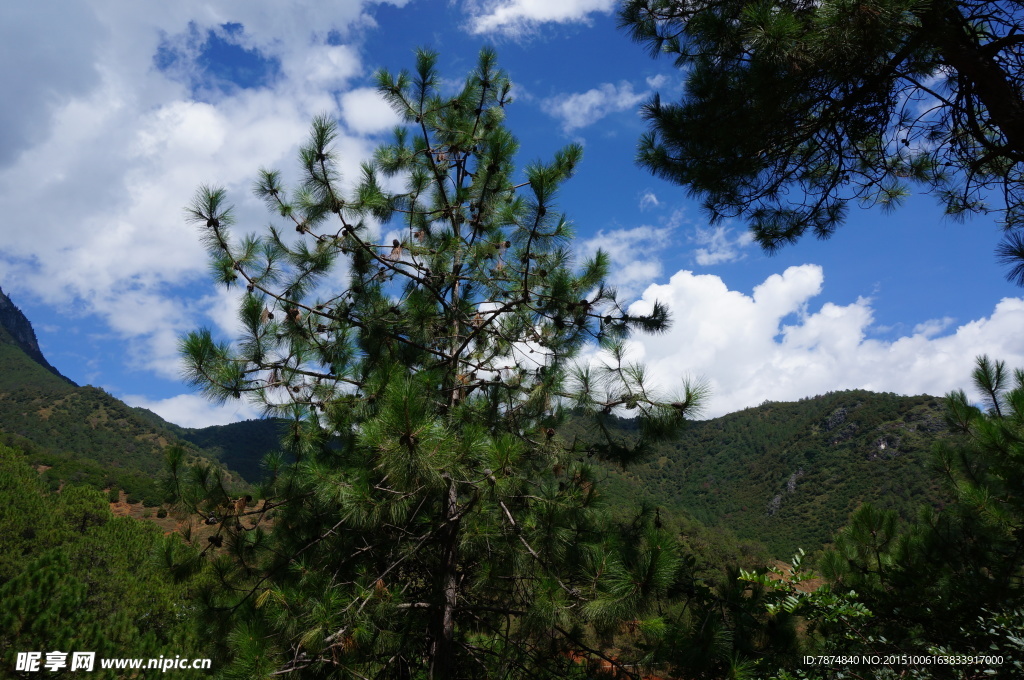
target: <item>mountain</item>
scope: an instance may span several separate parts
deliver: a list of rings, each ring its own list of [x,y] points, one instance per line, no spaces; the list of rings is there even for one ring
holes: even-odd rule
[[[261,465],[264,455],[280,449],[279,443],[288,421],[273,419],[249,420],[226,425],[181,429],[180,436],[198,447],[215,454],[220,461],[231,469],[238,471],[246,480],[257,481],[264,475]]]
[[[674,440],[657,445],[646,460],[625,470],[609,469],[611,492],[665,507],[668,511],[687,513],[711,527],[725,527],[741,539],[762,541],[777,558],[787,559],[800,547],[811,552],[825,545],[861,503],[894,509],[907,519],[914,518],[921,504],[940,506],[948,501],[929,467],[932,444],[946,432],[941,399],[928,396],[908,397],[862,391],[843,391],[787,403],[771,402],[711,420],[692,423]],[[620,421],[618,427],[629,428],[629,421]]]
[[[711,420],[692,423],[675,439],[655,446],[647,459],[624,470],[607,466],[606,496],[611,504],[627,508],[643,501],[679,518],[690,518],[744,541],[760,541],[776,556],[784,559],[800,548],[812,551],[824,545],[864,501],[913,517],[922,503],[939,506],[947,501],[928,466],[932,444],[945,433],[941,400],[930,396],[907,397],[863,391],[837,392],[789,403],[771,402]],[[78,387],[48,363],[40,351],[31,324],[5,294],[0,293],[0,441],[27,451],[52,488],[66,481],[85,482],[101,488],[116,486],[148,502],[160,502],[157,480],[164,470],[164,449],[173,442],[186,447],[194,459],[217,460],[255,482],[263,475],[259,465],[265,453],[277,449],[283,427],[279,421],[266,420],[197,429],[180,428],[143,409],[131,408],[97,387]],[[574,430],[589,425],[571,418],[561,430],[570,439]],[[614,427],[632,429],[631,420],[615,419]]]
[[[940,506],[949,501],[929,467],[933,443],[946,433],[942,400],[931,396],[910,397],[861,391],[842,391],[791,402],[770,402],[714,419],[690,423],[675,439],[655,445],[647,458],[625,469],[606,464],[602,488],[608,503],[624,517],[641,503],[663,508],[666,521],[673,516],[687,532],[705,524],[724,546],[745,542],[764,544],[776,558],[788,559],[800,548],[813,552],[827,543],[857,507],[866,502],[898,511],[905,519],[914,519],[921,504]],[[267,452],[277,449],[283,426],[280,421],[262,420],[181,432],[182,437],[219,455],[221,460],[254,481],[263,476],[258,463]],[[567,441],[590,421],[570,417],[560,430]],[[613,426],[627,430],[635,427],[629,419],[613,419]],[[709,536],[701,531],[687,538],[706,544]],[[701,552],[713,552],[713,546],[703,545]]]
[[[32,325],[21,311],[0,288],[0,342],[12,343],[20,349],[33,361],[71,385],[76,386],[74,382],[64,376],[46,360],[41,351]]]
[[[88,386],[80,387],[62,375],[42,355],[30,322],[5,294],[0,293],[0,441],[23,450],[43,472],[44,481],[54,488],[65,482],[85,483],[100,488],[118,487],[127,491],[130,497],[155,505],[162,501],[158,480],[164,469],[164,448],[173,443],[184,445],[194,460],[216,460],[216,455],[181,439],[182,429],[145,410],[130,407],[99,388]],[[237,474],[227,472],[227,478],[237,484],[242,481]]]
[[[625,516],[640,503],[661,508],[688,527],[705,525],[718,533],[721,543],[734,545],[737,541],[763,544],[776,558],[787,559],[800,548],[813,552],[827,543],[857,507],[866,502],[895,511],[912,520],[923,503],[938,507],[949,501],[929,467],[933,443],[946,434],[942,400],[931,396],[909,397],[863,391],[842,391],[791,402],[770,402],[714,419],[690,423],[675,439],[655,445],[646,459],[625,469],[606,464],[603,488],[607,501]],[[180,432],[183,438],[218,455],[221,460],[255,482],[263,475],[258,465],[266,453],[277,449],[283,426],[280,421],[261,420]],[[570,417],[560,431],[567,440],[590,422]],[[635,427],[629,419],[613,419],[613,426],[626,430]],[[706,543],[707,535],[691,537]]]

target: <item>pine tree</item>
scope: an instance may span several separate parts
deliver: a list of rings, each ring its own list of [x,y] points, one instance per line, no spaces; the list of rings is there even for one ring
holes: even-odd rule
[[[573,677],[580,653],[601,656],[593,635],[645,614],[675,568],[675,553],[650,540],[626,550],[607,531],[592,456],[626,464],[698,406],[702,391],[686,384],[674,402],[649,390],[643,369],[627,361],[622,341],[634,330],[659,332],[668,326],[667,309],[657,304],[645,316],[626,312],[604,281],[610,262],[603,252],[580,264],[573,259],[571,222],[554,208],[558,190],[580,161],[581,148],[574,144],[516,174],[517,142],[502,122],[512,86],[488,49],[460,88],[449,88],[436,72],[436,54],[419,51],[414,73],[377,74],[378,89],[405,121],[353,180],[341,177],[333,144],[337,125],[327,116],[317,117],[300,155],[304,177],[290,192],[277,171],[262,170],[254,191],[289,227],[233,239],[233,213],[223,189],[203,186],[187,214],[199,227],[218,282],[245,288],[238,313],[246,331],[234,344],[215,341],[210,330],[195,331],[181,340],[189,380],[216,401],[249,396],[273,415],[291,419],[284,454],[266,460],[269,479],[254,501],[230,498],[213,472],[198,468],[187,474],[179,452],[171,457],[172,477],[182,503],[205,517],[204,549],[220,581],[206,604],[223,614],[211,635],[224,641],[231,677],[265,677],[284,671],[307,677],[397,678]],[[563,441],[556,429],[568,412],[592,419],[592,437]],[[619,441],[605,423],[620,413],[639,416],[639,430]],[[587,343],[598,343],[610,358],[598,367],[574,363]]]
[[[827,239],[844,220],[851,205],[895,207],[916,183],[935,195],[951,216],[995,212],[1010,231],[997,251],[1016,283],[1024,285],[1024,48],[1024,5],[1016,1],[995,3],[978,0],[846,0],[755,2],[748,0],[628,0],[620,19],[633,38],[648,45],[653,55],[669,54],[686,73],[686,87],[680,103],[668,103],[656,98],[644,109],[651,131],[641,139],[638,161],[655,174],[681,184],[701,199],[714,220],[737,216],[747,220],[758,242],[770,252],[809,233]]]
[[[981,356],[971,378],[986,402],[987,412],[973,405],[962,390],[946,395],[947,419],[952,435],[936,445],[934,466],[954,500],[941,510],[925,506],[915,522],[901,523],[895,513],[865,505],[857,510],[818,563],[836,594],[847,594],[870,614],[853,622],[847,617],[834,615],[840,610],[826,608],[816,612],[813,627],[821,635],[819,653],[847,655],[936,654],[1002,656],[1005,663],[979,662],[970,667],[954,665],[921,669],[924,677],[1018,677],[1023,666],[1015,662],[1024,621],[1024,550],[1020,540],[1024,519],[1024,371],[1009,372],[1004,363]],[[882,672],[865,677],[888,677]]]
[[[202,643],[194,637],[187,591],[192,583],[172,583],[158,557],[184,548],[176,537],[164,538],[157,526],[128,517],[114,518],[102,491],[68,484],[57,494],[47,494],[39,482],[38,475],[15,450],[0,445],[0,536],[5,550],[0,582],[0,664],[6,677],[12,677],[18,652],[68,652],[64,668],[44,672],[52,678],[77,678],[85,671],[71,671],[71,652],[95,652],[96,658],[91,677],[109,679],[123,677],[124,670],[102,670],[100,658],[205,656]],[[204,676],[202,672],[178,671],[184,679]]]
[[[25,461],[19,450],[0,444],[0,505],[0,585],[19,572],[26,561],[67,539],[67,529],[39,499],[44,492],[39,476]]]

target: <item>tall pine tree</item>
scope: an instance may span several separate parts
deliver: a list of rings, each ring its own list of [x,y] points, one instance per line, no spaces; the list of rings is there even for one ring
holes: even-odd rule
[[[188,475],[179,456],[172,456],[171,469],[183,504],[201,513],[214,532],[204,541],[221,585],[208,594],[207,606],[224,614],[215,624],[234,677],[267,677],[284,672],[306,677],[400,678],[565,677],[581,672],[580,655],[603,655],[593,642],[599,633],[644,616],[673,574],[679,558],[655,535],[627,547],[606,527],[591,457],[629,463],[652,440],[671,431],[700,404],[701,390],[685,384],[673,402],[649,391],[642,368],[627,362],[622,343],[632,330],[659,332],[668,326],[667,310],[656,304],[649,315],[630,315],[604,282],[610,263],[603,252],[580,264],[573,259],[571,223],[554,208],[557,191],[580,161],[581,147],[572,145],[516,174],[517,142],[502,122],[512,86],[488,49],[460,88],[451,88],[437,75],[435,54],[418,52],[415,73],[378,73],[378,89],[405,121],[352,182],[344,183],[332,145],[337,129],[329,116],[318,117],[300,154],[304,175],[290,192],[276,171],[262,170],[255,191],[289,227],[234,239],[232,212],[223,189],[202,187],[187,214],[199,227],[218,281],[245,288],[239,312],[245,332],[234,344],[218,343],[206,329],[181,339],[189,380],[217,401],[248,396],[292,422],[285,444],[295,463],[267,460],[270,479],[255,502],[232,501],[213,474],[199,469]],[[563,441],[556,429],[568,410],[592,419],[592,438]],[[628,440],[615,440],[605,423],[623,413],[640,418]],[[599,343],[609,358],[597,367],[575,363],[587,343]]]

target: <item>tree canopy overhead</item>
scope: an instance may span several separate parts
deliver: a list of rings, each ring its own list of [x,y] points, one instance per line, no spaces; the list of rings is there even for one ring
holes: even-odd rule
[[[267,460],[270,477],[257,499],[231,500],[214,475],[198,469],[189,484],[179,455],[170,460],[178,497],[216,531],[201,546],[213,562],[219,586],[207,595],[210,611],[222,613],[229,677],[275,676],[379,678],[566,677],[578,671],[574,655],[590,649],[592,636],[643,616],[674,575],[679,560],[658,529],[634,542],[621,543],[602,515],[591,456],[627,463],[652,437],[668,432],[697,405],[701,391],[685,388],[675,402],[661,401],[647,389],[642,368],[625,362],[621,341],[631,330],[659,331],[669,322],[665,308],[657,304],[649,316],[630,315],[603,282],[610,263],[602,252],[582,263],[573,258],[571,222],[554,208],[559,185],[571,176],[582,152],[574,144],[518,174],[513,163],[518,143],[503,122],[511,84],[488,49],[460,88],[448,86],[437,73],[435,54],[420,52],[414,73],[378,73],[378,89],[405,121],[352,180],[339,174],[333,119],[320,116],[300,154],[305,174],[291,191],[276,171],[262,170],[254,190],[287,227],[272,226],[259,235],[232,236],[232,212],[223,189],[202,187],[187,215],[200,229],[218,281],[244,288],[239,312],[244,333],[233,345],[215,342],[208,330],[192,332],[181,341],[188,379],[218,400],[249,395],[292,423],[287,445],[295,465]],[[592,414],[590,435],[563,442],[555,429],[567,407]],[[602,370],[573,364],[586,342],[599,342],[613,357]],[[618,441],[606,425],[618,408],[639,416],[639,430]]]
[[[759,244],[770,252],[810,232],[825,239],[844,221],[850,205],[893,207],[917,184],[935,195],[952,217],[998,212],[1008,233],[996,253],[1011,269],[1008,277],[1024,286],[1024,51],[1024,4],[1017,1],[937,0],[628,0],[621,9],[620,23],[655,55],[670,54],[687,76],[682,101],[668,104],[656,96],[644,109],[651,130],[641,138],[638,162],[659,176],[682,185],[700,199],[713,219],[746,218]]]

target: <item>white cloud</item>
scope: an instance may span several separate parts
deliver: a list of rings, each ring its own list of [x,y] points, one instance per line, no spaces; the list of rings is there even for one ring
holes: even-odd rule
[[[590,257],[599,249],[610,255],[612,270],[607,281],[618,289],[620,301],[624,302],[636,296],[651,281],[659,277],[662,273],[661,253],[665,252],[670,245],[672,226],[661,227],[641,226],[632,229],[602,230],[595,236],[580,243],[577,250],[585,257]]]
[[[340,99],[342,115],[349,129],[358,134],[375,134],[391,130],[395,126],[401,123],[401,118],[385,100],[372,88],[359,88],[344,93]]]
[[[642,195],[640,199],[639,207],[642,211],[652,207],[657,207],[661,204],[656,195],[653,191],[647,190]]]
[[[753,243],[753,235],[748,231],[744,231],[734,238],[731,237],[732,229],[721,225],[706,229],[697,227],[693,239],[698,245],[703,246],[694,251],[695,262],[702,266],[708,266],[736,261],[746,256],[741,250]]]
[[[939,334],[950,326],[955,320],[950,317],[945,317],[941,319],[933,319],[914,325],[913,334],[918,335],[918,334],[929,338]]]
[[[361,69],[357,51],[349,45],[316,45],[297,54],[291,55],[284,60],[283,69],[288,76],[312,90],[321,90],[343,86],[347,80],[357,75]]]
[[[0,70],[0,87],[16,105],[0,110],[0,206],[6,225],[0,232],[0,261],[5,285],[80,314],[97,314],[126,345],[129,364],[172,378],[178,376],[176,342],[177,334],[201,324],[206,313],[225,326],[223,307],[181,296],[183,288],[194,282],[207,283],[206,260],[193,227],[185,223],[182,212],[199,183],[225,185],[237,207],[240,233],[259,228],[269,218],[249,189],[259,166],[279,167],[293,178],[295,148],[306,139],[310,117],[324,111],[340,113],[330,88],[343,89],[365,69],[353,44],[327,44],[328,35],[353,38],[355,31],[370,24],[365,12],[373,0],[339,0],[326,16],[320,3],[304,0],[286,3],[201,0],[148,4],[98,0],[57,0],[29,8],[26,3],[0,3],[0,54],[11,67]],[[203,83],[203,66],[196,59],[209,30],[278,63],[278,75],[261,88],[216,90]],[[348,108],[351,126],[336,140],[344,177],[358,178],[358,165],[372,150],[367,121]],[[182,48],[174,69],[161,73],[154,61],[162,45]],[[232,21],[245,27],[227,36],[221,25]]]
[[[631,343],[632,356],[647,363],[650,372],[665,390],[679,389],[683,376],[705,376],[713,391],[707,415],[713,417],[771,400],[792,400],[829,391],[855,388],[902,393],[942,395],[953,389],[968,388],[975,355],[986,354],[1006,361],[1009,366],[1024,366],[1024,340],[1018,331],[1024,324],[1024,298],[1001,299],[989,316],[964,323],[939,336],[950,320],[923,322],[910,334],[890,341],[868,338],[873,316],[870,299],[861,298],[847,305],[827,301],[812,309],[811,301],[823,291],[824,275],[821,266],[806,263],[769,277],[748,295],[728,288],[719,277],[680,270],[666,284],[649,286],[630,310],[642,314],[656,298],[670,306],[674,323],[671,331],[659,336],[637,336]],[[795,322],[783,323],[794,315]]]
[[[657,89],[662,87],[669,82],[670,78],[663,74],[660,74],[644,79],[650,89]]]
[[[144,408],[154,412],[167,421],[185,428],[199,428],[217,425],[223,425],[248,419],[256,419],[262,416],[259,409],[243,401],[230,401],[220,405],[216,405],[200,395],[183,394],[161,400],[152,400],[140,395],[127,394],[119,397],[130,406]]]
[[[577,129],[589,126],[611,114],[635,108],[641,102],[651,96],[652,92],[666,84],[670,79],[666,76],[661,74],[645,78],[648,89],[636,93],[632,83],[623,80],[617,84],[604,83],[585,92],[560,95],[541,100],[542,111],[562,121],[562,131],[568,134]],[[659,203],[653,193],[649,191],[644,196],[645,201],[649,196],[655,206]]]
[[[533,29],[543,23],[563,23],[586,22],[591,14],[596,12],[609,13],[615,8],[616,0],[486,0],[480,1],[468,0],[464,8],[470,18],[468,29],[475,34],[496,33],[508,35],[519,35]]]
[[[617,85],[606,83],[582,93],[577,93],[546,99],[541,104],[543,110],[550,115],[562,121],[562,131],[568,133],[579,128],[588,126],[611,114],[633,108],[649,95],[648,91],[636,93],[629,82],[623,81]]]

